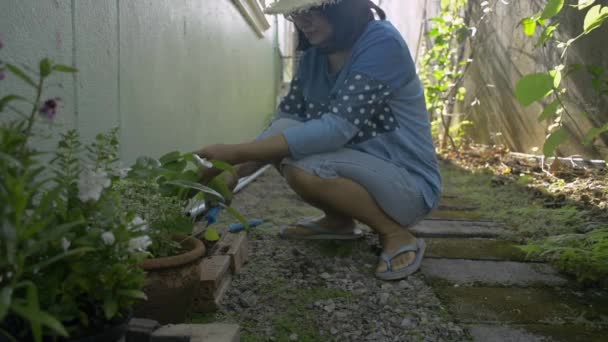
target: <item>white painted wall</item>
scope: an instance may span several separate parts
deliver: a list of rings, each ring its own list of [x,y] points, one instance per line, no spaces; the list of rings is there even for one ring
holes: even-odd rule
[[[86,141],[99,132],[119,125],[121,129],[123,159],[129,163],[142,154],[156,156],[172,150],[192,150],[209,143],[230,143],[252,138],[263,128],[264,118],[275,110],[275,97],[280,68],[274,27],[267,31],[264,38],[257,37],[230,0],[0,0],[0,30],[5,46],[0,52],[0,59],[20,65],[36,66],[39,59],[47,56],[59,63],[77,66],[80,71],[76,76],[64,75],[54,78],[46,93],[46,97],[62,97],[63,107],[54,126],[64,129],[77,127]],[[0,96],[9,93],[33,93],[12,77],[0,82]]]

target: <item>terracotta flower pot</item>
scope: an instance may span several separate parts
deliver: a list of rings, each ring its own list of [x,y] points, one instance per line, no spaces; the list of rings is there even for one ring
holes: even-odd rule
[[[147,294],[148,300],[139,302],[135,307],[135,317],[153,319],[162,324],[182,323],[189,317],[194,297],[199,285],[201,272],[200,267],[200,260],[205,252],[205,247],[201,241],[193,237],[173,236],[174,241],[182,242],[182,246],[189,248],[188,252],[178,255],[169,257],[149,259],[143,262],[141,266],[147,273],[143,291]]]

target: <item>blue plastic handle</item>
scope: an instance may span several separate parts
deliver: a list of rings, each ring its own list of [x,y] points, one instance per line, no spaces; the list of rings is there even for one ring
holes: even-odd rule
[[[245,228],[244,224],[240,223],[234,223],[229,225],[229,231],[232,233],[236,233],[241,231],[245,229]],[[260,219],[252,219],[248,221],[248,223],[250,228],[256,227],[264,223],[264,221]]]
[[[218,206],[216,207],[212,207],[207,213],[205,218],[207,222],[208,225],[211,225],[217,222],[217,219],[222,209],[222,207]]]

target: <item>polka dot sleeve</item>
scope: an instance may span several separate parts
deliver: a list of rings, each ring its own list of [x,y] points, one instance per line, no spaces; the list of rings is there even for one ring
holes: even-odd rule
[[[357,132],[350,142],[354,144],[359,143],[364,141],[395,130],[399,126],[389,103],[392,93],[389,86],[360,73],[354,73],[347,78],[330,104],[331,113],[339,116],[349,122],[357,128]]]

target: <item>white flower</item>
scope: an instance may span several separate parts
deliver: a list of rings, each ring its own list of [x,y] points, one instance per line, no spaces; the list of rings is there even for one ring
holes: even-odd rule
[[[146,221],[139,216],[136,216],[132,221],[129,226],[129,229],[133,231],[146,231],[148,230],[148,226]]]
[[[91,200],[95,201],[99,200],[100,197],[103,190],[111,185],[111,182],[106,172],[102,170],[95,171],[87,168],[82,172],[80,177],[78,181],[79,195],[79,199],[84,202]]]
[[[61,242],[62,247],[64,251],[67,251],[69,248],[71,244],[71,242],[64,237],[62,237]]]
[[[115,171],[115,176],[117,176],[122,179],[127,177],[129,172],[131,171],[131,168],[129,167],[125,168],[120,168],[116,170]]]
[[[101,236],[102,239],[104,243],[105,244],[109,246],[113,245],[115,241],[115,237],[113,233],[111,232],[105,231]]]
[[[152,241],[150,237],[146,235],[131,239],[129,242],[129,250],[132,252],[141,252],[146,251],[148,247],[152,244]]]

